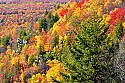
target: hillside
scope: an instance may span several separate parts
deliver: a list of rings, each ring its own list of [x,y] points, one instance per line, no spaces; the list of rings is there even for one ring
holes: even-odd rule
[[[1,20],[0,43],[1,54],[0,55],[0,82],[3,83],[63,83],[124,83],[125,81],[124,74],[125,76],[125,69],[124,65],[125,53],[124,49],[125,47],[125,0],[82,0],[77,2],[70,0],[65,4],[50,2],[51,7],[49,7],[43,3],[39,2],[33,3],[29,3],[34,6],[32,7],[26,4],[22,4],[16,9],[19,13],[10,15],[1,13],[1,18],[9,16],[8,19]],[[11,17],[19,16],[21,15],[24,18],[16,18],[16,21]],[[22,9],[25,14],[21,13]],[[45,8],[41,10],[41,6]],[[9,11],[8,7],[5,6]],[[12,22],[12,25],[9,24]],[[12,7],[16,7],[15,5]],[[42,13],[38,13],[42,11]],[[35,16],[38,15],[38,17]]]

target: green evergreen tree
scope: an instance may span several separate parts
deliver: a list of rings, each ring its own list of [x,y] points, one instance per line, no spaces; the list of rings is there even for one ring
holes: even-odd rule
[[[112,40],[107,40],[108,36],[106,33],[106,32],[109,27],[106,25],[101,25],[99,19],[98,20],[95,16],[91,21],[86,19],[80,24],[80,28],[79,33],[76,34],[75,40],[74,44],[72,44],[65,46],[61,52],[59,54],[58,58],[63,64],[65,68],[71,74],[67,74],[67,75],[62,73],[64,80],[63,82],[68,83],[66,82],[75,83],[100,83],[104,82],[109,83],[121,82],[118,77],[118,72],[113,71],[115,70],[114,59],[116,53],[117,55],[118,45],[115,45],[119,42],[114,42],[114,41],[113,37]],[[123,30],[122,29],[118,29],[120,28],[116,29],[116,33],[117,32],[123,33],[119,31]],[[120,35],[118,39],[118,34],[117,33],[114,37],[117,37],[118,40],[120,37]],[[111,35],[110,37],[112,37]]]
[[[60,7],[61,7],[59,3],[56,8],[57,11]]]
[[[28,62],[28,56],[29,55],[25,54],[25,62]]]
[[[51,10],[48,14],[48,15],[49,20],[52,16],[52,12]]]
[[[23,39],[26,35],[27,37],[26,31],[23,29],[19,31],[18,34],[18,38]]]
[[[58,21],[59,19],[57,13],[54,17],[53,14],[50,19],[49,25],[48,26],[48,30],[53,27],[54,23]]]
[[[48,13],[47,9],[46,8],[45,15],[49,14]]]
[[[115,39],[117,43],[119,43],[121,39],[121,37],[122,37],[124,33],[123,32],[123,27],[121,22],[118,22],[118,23],[115,30],[114,35],[115,33]]]
[[[5,36],[1,39],[0,43],[5,46],[5,47],[9,45],[10,36]]]
[[[46,18],[41,19],[43,18],[41,18],[39,22],[39,27],[38,27],[41,33],[42,29],[43,28],[46,32],[47,30],[47,22]]]

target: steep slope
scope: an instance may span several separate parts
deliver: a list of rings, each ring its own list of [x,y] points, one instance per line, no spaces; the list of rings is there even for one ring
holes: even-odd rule
[[[124,1],[120,0],[116,0],[112,1],[108,0],[82,0],[78,2],[74,2],[70,1],[68,3],[59,5],[61,6],[51,12],[46,11],[44,15],[43,13],[40,20],[34,23],[32,27],[25,29],[20,30],[18,34],[17,48],[16,51],[11,49],[11,46],[7,45],[7,51],[1,55],[0,66],[0,72],[2,72],[1,76],[1,80],[3,83],[2,76],[4,76],[4,82],[8,82],[12,83],[17,81],[24,83],[26,82],[31,83],[52,83],[56,82],[71,83],[77,82],[84,83],[94,83],[107,82],[105,83],[114,82],[125,82],[124,77],[124,64],[120,68],[119,65],[122,57],[119,52],[119,43],[124,43],[125,33],[125,12]]]

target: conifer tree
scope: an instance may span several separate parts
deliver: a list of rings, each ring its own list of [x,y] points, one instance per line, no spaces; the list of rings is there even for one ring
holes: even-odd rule
[[[109,37],[108,36],[106,33],[108,28],[109,28],[108,26],[104,24],[105,25],[100,24],[99,19],[95,17],[90,21],[91,20],[82,20],[84,21],[80,24],[80,28],[79,33],[76,34],[75,41],[74,43],[66,46],[64,48],[59,54],[60,56],[58,57],[59,59],[63,64],[65,68],[69,73],[70,74],[66,74],[62,73],[62,74],[64,78],[64,82],[68,82],[75,83],[73,82],[80,83],[97,83],[104,82],[108,83],[121,81],[118,79],[120,78],[116,78],[118,74],[117,72],[113,71],[116,68],[114,64],[114,57],[118,49],[116,43],[118,43],[118,41],[114,42],[114,39],[110,40],[111,41],[105,40]],[[117,35],[113,37],[115,37],[119,39],[121,37],[119,35],[115,34]],[[117,32],[122,29],[120,29],[118,28]],[[106,50],[107,52],[107,53],[105,52]],[[116,37],[118,36],[120,37]]]
[[[5,47],[9,45],[10,36],[5,36],[0,40],[0,44],[4,45]]]
[[[46,32],[47,28],[47,22],[46,18],[41,19],[43,18],[41,18],[39,22],[39,27],[38,27],[41,33],[42,29],[43,28]]]
[[[55,14],[55,16],[52,15],[48,17],[52,17],[50,18],[50,22],[48,28],[49,29],[53,27],[54,23],[58,21],[59,19],[57,14]]]
[[[48,13],[47,9],[46,8],[45,15],[49,14]]]

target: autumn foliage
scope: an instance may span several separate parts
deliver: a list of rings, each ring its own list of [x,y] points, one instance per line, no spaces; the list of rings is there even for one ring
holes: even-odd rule
[[[50,2],[50,4],[47,0],[44,2],[33,2],[35,3],[30,2],[29,4],[25,3],[21,3],[17,9],[17,10],[21,11],[16,12],[17,18],[14,14],[8,15],[8,18],[4,19],[7,13],[3,12],[4,16],[0,13],[0,42],[0,82],[5,83],[14,83],[18,82],[25,83],[45,83],[64,82],[62,83],[71,82],[79,82],[77,81],[83,82],[85,77],[87,83],[91,83],[95,81],[89,81],[89,77],[92,80],[96,80],[96,82],[102,82],[102,79],[109,82],[109,80],[106,80],[101,77],[95,77],[98,75],[103,75],[96,72],[103,70],[102,66],[105,67],[105,62],[100,62],[104,60],[98,61],[94,55],[98,55],[100,57],[104,56],[102,59],[105,57],[105,50],[107,53],[106,57],[109,58],[108,53],[111,54],[111,58],[114,54],[109,52],[115,52],[111,49],[117,50],[113,48],[118,45],[119,42],[124,42],[125,36],[125,10],[124,1],[120,0],[83,0],[75,2],[71,1],[71,0],[65,4],[66,3],[57,3],[61,6],[58,9],[54,8],[58,4],[55,2]],[[102,69],[96,71],[96,66],[102,67]],[[6,9],[5,5],[1,4],[4,8],[2,9],[5,10]],[[13,6],[13,4],[9,4],[8,6]],[[101,50],[107,46],[107,49]],[[14,12],[15,9],[11,8]],[[94,56],[88,56],[92,54]],[[95,66],[96,63],[100,63]],[[47,6],[48,4],[52,7]],[[65,77],[70,77],[66,79]],[[90,76],[95,76],[94,78]],[[109,67],[109,62],[108,65]],[[85,65],[83,66],[80,65]],[[106,74],[104,77],[105,78]]]

